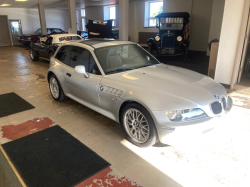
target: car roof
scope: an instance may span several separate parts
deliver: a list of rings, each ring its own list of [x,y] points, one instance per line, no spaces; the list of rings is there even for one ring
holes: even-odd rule
[[[156,16],[156,18],[165,17],[190,17],[190,14],[187,12],[164,12],[166,13],[162,13]]]
[[[109,46],[115,45],[130,44],[134,44],[133,42],[127,41],[121,41],[110,39],[87,39],[79,42],[79,43],[85,44],[90,46],[94,48],[99,48]]]

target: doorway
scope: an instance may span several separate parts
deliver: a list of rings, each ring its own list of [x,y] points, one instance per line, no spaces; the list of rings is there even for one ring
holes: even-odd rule
[[[244,45],[242,53],[241,61],[238,73],[238,75],[236,83],[234,86],[234,90],[237,90],[248,93],[250,94],[250,13],[248,16],[248,21],[245,33]]]
[[[13,45],[21,45],[21,43],[19,43],[18,38],[17,40],[18,35],[22,34],[22,31],[21,20],[17,19],[17,20],[10,19],[9,22],[11,33],[12,37]]]
[[[8,16],[6,15],[0,15],[0,29],[1,27],[0,32],[0,46],[12,46],[12,42],[9,26],[8,20]]]

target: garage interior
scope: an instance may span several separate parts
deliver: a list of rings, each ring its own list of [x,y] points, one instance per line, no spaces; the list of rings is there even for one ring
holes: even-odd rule
[[[182,186],[216,186],[221,187],[250,186],[250,180],[250,152],[247,148],[247,143],[250,139],[250,39],[249,35],[250,29],[249,15],[250,0],[176,0],[151,1],[145,0],[13,0],[0,0],[0,143],[0,187],[19,187],[28,186],[29,177],[32,179],[37,178],[37,183],[30,186],[40,186],[46,179],[39,178],[38,172],[47,174],[56,180],[47,186],[107,187],[140,186],[148,187],[169,186],[177,187]],[[75,101],[70,99],[63,102],[57,102],[51,96],[47,74],[50,62],[41,58],[37,61],[32,61],[29,52],[29,48],[18,41],[17,37],[22,34],[33,34],[41,27],[41,35],[47,33],[47,28],[59,28],[68,33],[88,32],[86,26],[89,20],[112,21],[112,29],[118,31],[119,41],[133,41],[148,50],[147,40],[156,36],[158,30],[155,26],[155,18],[148,15],[157,15],[162,12],[186,12],[190,14],[189,31],[189,37],[190,43],[187,61],[184,62],[182,56],[158,56],[157,59],[162,63],[188,69],[210,77],[225,87],[232,98],[234,106],[228,115],[214,122],[217,127],[211,131],[189,139],[180,139],[176,145],[170,145],[159,143],[147,148],[141,148],[134,145],[127,140],[122,125]],[[52,172],[53,165],[35,170],[37,172],[30,176],[26,176],[20,168],[16,166],[7,151],[7,145],[54,127],[63,129],[73,137],[70,138],[80,142],[95,153],[90,162],[94,163],[96,155],[102,159],[102,163],[106,162],[101,170],[97,168],[102,164],[95,164],[91,169],[87,169],[88,177],[81,177],[74,182],[73,165],[66,168],[65,181],[73,181],[72,183],[66,184],[57,183],[57,174]],[[7,94],[14,94],[30,104],[30,108],[8,114],[6,101],[1,97]],[[77,154],[68,156],[69,147],[63,149],[70,164],[72,158],[81,160]],[[29,163],[28,156],[26,160],[21,160],[20,164]],[[30,171],[36,168],[36,164],[30,167]],[[24,104],[19,103],[18,107],[22,108]],[[154,7],[152,12],[150,6]],[[93,168],[97,169],[92,172]]]

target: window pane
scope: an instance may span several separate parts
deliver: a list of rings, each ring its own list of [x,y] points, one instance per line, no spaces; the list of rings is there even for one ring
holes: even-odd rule
[[[79,47],[74,47],[72,48],[71,57],[71,65],[69,65],[73,68],[75,68],[75,66],[82,65],[84,65],[87,72],[88,72],[89,60],[89,51],[83,48]]]
[[[82,9],[81,12],[81,17],[85,17],[85,9]]]
[[[20,33],[19,26],[19,22],[17,21],[11,21],[11,29],[12,33]]]
[[[108,19],[116,19],[116,12],[115,14],[116,10],[115,12],[115,7],[110,7],[110,18]]]
[[[55,58],[59,60],[63,63],[69,66],[70,66],[70,59],[71,61],[70,57],[71,53],[71,48],[73,47],[69,46],[63,46],[65,47],[61,47],[58,53],[57,53]]]
[[[86,29],[86,22],[85,18],[82,18],[82,30],[85,31]]]
[[[62,42],[73,40],[80,40],[82,39],[78,36],[66,36],[65,37],[61,37],[60,36],[59,41]]]
[[[101,75],[100,71],[97,65],[96,64],[96,63],[91,53],[90,53],[89,68],[89,73],[92,73],[97,75]]]
[[[149,26],[151,27],[155,27],[156,25],[156,19],[150,19],[149,22]]]
[[[154,17],[163,12],[163,2],[159,2],[155,3],[150,3],[150,17]]]

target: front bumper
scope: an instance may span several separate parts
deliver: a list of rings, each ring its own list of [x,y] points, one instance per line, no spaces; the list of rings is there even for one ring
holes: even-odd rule
[[[23,44],[26,45],[31,45],[29,44],[33,41],[30,40],[18,39],[18,42]]]
[[[219,115],[215,117],[209,117],[201,119],[195,121],[177,122],[167,122],[159,121],[163,119],[162,114],[159,110],[154,112],[153,111],[156,122],[157,120],[156,125],[160,142],[166,144],[171,145],[175,145],[183,142],[198,141],[200,136],[202,136],[207,133],[208,133],[215,128],[221,124],[222,124],[223,117],[231,110],[233,103],[231,97],[228,97],[228,100],[226,109]]]

